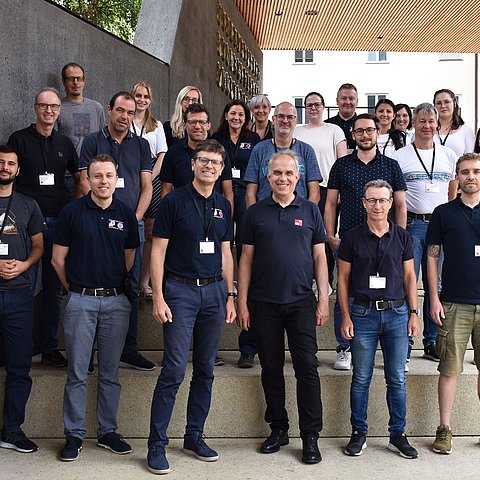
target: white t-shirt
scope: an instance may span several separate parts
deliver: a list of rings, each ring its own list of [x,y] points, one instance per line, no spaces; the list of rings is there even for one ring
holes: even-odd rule
[[[151,151],[152,159],[155,158],[156,159],[159,153],[168,151],[165,134],[162,123],[159,120],[155,130],[147,133],[143,130],[142,132],[142,127],[137,125],[133,120],[129,130],[138,135],[141,133],[142,138],[146,139],[149,143]]]
[[[450,181],[455,179],[455,169],[457,157],[454,151],[441,145],[435,145],[435,148],[425,150],[417,149],[419,155],[423,162],[427,171],[423,167],[413,147],[413,143],[396,151],[392,156],[398,161],[404,176],[407,187],[406,196],[407,211],[419,214],[430,214],[439,205],[448,202],[448,189]],[[432,159],[435,150],[435,160],[434,164],[433,179],[429,178],[432,171]]]
[[[337,159],[336,148],[341,141],[345,141],[345,135],[342,129],[336,125],[328,123],[324,123],[323,125],[315,127],[306,125],[295,127],[294,137],[308,144],[314,149],[319,167],[323,180],[320,185],[326,188],[328,183],[329,172],[333,164]]]
[[[473,130],[469,125],[463,124],[456,132],[446,135],[434,134],[434,142],[437,144],[443,144],[447,147],[453,150],[457,154],[457,159],[465,153],[469,153],[473,152],[475,143],[475,135]]]

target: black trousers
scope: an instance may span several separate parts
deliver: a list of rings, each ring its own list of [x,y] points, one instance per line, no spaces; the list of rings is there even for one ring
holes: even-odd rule
[[[316,300],[313,294],[309,297],[290,304],[277,304],[252,300],[248,302],[251,321],[251,327],[254,333],[260,362],[262,368],[261,379],[266,401],[266,407],[265,419],[272,429],[288,430],[289,426],[288,414],[285,408],[285,382],[283,373],[285,358],[284,332],[286,331],[296,379],[297,404],[299,417],[300,436],[317,435],[322,429],[322,413],[321,390],[315,355],[317,351],[315,316]]]

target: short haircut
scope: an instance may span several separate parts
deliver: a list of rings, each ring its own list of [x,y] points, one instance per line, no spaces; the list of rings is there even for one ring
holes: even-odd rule
[[[319,96],[323,105],[325,105],[324,97],[319,93],[314,91],[310,92],[304,97],[304,105],[306,105],[307,98],[314,95]]]
[[[112,97],[109,103],[110,110],[112,110],[114,107],[116,101],[119,97],[123,97],[127,99],[128,100],[132,100],[135,104],[135,100],[134,97],[128,92],[124,91],[120,91],[115,94]]]
[[[352,128],[353,131],[358,120],[360,120],[365,119],[374,121],[375,127],[375,128],[379,129],[379,123],[378,118],[373,115],[368,113],[365,113],[358,115],[354,121]]]
[[[56,88],[52,87],[47,87],[43,88],[36,94],[35,99],[35,103],[38,103],[38,99],[41,94],[47,92],[51,92],[55,94],[58,98],[59,99],[59,103],[61,102],[60,98],[60,94],[58,90]]]
[[[225,149],[222,144],[220,144],[217,140],[213,139],[207,139],[199,142],[194,150],[193,158],[196,158],[197,154],[201,152],[206,152],[220,154],[224,162],[226,156]]]
[[[74,62],[70,62],[63,67],[61,73],[62,79],[65,80],[66,78],[66,70],[69,68],[79,68],[82,70],[82,74],[85,79],[85,71],[83,67],[79,64]]]
[[[253,96],[249,102],[249,107],[251,110],[261,104],[264,103],[268,106],[269,109],[271,109],[271,103],[267,95],[263,94],[258,94],[254,96]]]
[[[293,150],[289,149],[279,152],[273,153],[268,162],[268,171],[271,175],[272,171],[272,165],[275,160],[282,156],[288,156],[295,161],[296,171],[297,174],[300,170],[299,162],[297,154]]]
[[[417,117],[419,113],[425,113],[429,114],[431,113],[435,114],[435,117],[438,122],[438,111],[435,106],[430,103],[426,102],[420,104],[413,109],[412,116],[412,121],[415,122]]]
[[[186,109],[183,115],[183,119],[184,123],[186,123],[188,114],[191,113],[206,113],[207,117],[207,121],[210,122],[210,116],[207,108],[203,104],[199,103],[191,103]]]
[[[104,163],[112,163],[114,166],[116,171],[117,169],[117,164],[113,157],[107,154],[97,154],[89,160],[87,168],[87,176],[88,174],[89,176],[91,164],[100,162]]]
[[[4,144],[0,145],[0,153],[11,154],[13,154],[12,153],[16,155],[18,160],[18,154],[16,150],[9,146]]]
[[[389,192],[389,198],[393,198],[393,190],[390,184],[384,180],[380,179],[375,179],[377,180],[372,180],[366,183],[363,190],[363,197],[366,198],[366,193],[369,188],[387,188]]]
[[[353,90],[358,94],[357,88],[353,84],[349,83],[343,83],[339,88],[337,92],[337,98],[339,98],[341,90]]]
[[[480,161],[480,154],[478,153],[467,153],[463,155],[457,160],[456,167],[456,173],[458,174],[460,169],[460,165],[462,162],[469,161]]]

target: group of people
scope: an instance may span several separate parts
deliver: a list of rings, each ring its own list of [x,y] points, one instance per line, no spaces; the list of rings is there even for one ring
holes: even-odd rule
[[[380,99],[374,114],[356,114],[358,95],[354,84],[342,84],[337,95],[338,115],[323,121],[324,97],[316,91],[305,95],[306,125],[297,127],[297,109],[289,102],[278,103],[270,120],[271,103],[266,95],[255,95],[248,104],[234,99],[225,106],[217,129],[210,136],[211,118],[199,88],[187,85],[178,94],[171,119],[163,124],[152,116],[153,91],[144,81],[111,97],[105,119],[102,105],[84,96],[85,72],[81,64],[69,63],[62,70],[65,99],[53,88],[44,88],[35,96],[36,123],[11,135],[7,145],[0,147],[0,254],[1,331],[7,375],[0,447],[31,453],[38,448],[21,430],[31,386],[33,295],[38,281],[43,287],[43,333],[42,362],[67,369],[63,409],[66,442],[59,455],[64,462],[78,459],[85,435],[87,375],[94,371],[94,344],[98,348],[97,445],[122,455],[133,450],[116,429],[120,393],[119,366],[150,370],[157,366],[137,351],[138,296],[151,297],[153,319],[163,326],[164,358],[152,399],[147,461],[148,470],[159,475],[171,471],[166,454],[168,428],[179,387],[184,380],[191,340],[193,371],[189,390],[183,451],[203,461],[216,461],[220,455],[205,443],[204,426],[210,409],[214,366],[224,363],[218,352],[223,323],[239,322],[239,368],[251,368],[258,352],[266,404],[265,418],[272,432],[259,448],[262,454],[276,453],[289,442],[289,418],[285,407],[284,336],[286,332],[297,383],[297,399],[303,463],[316,464],[322,460],[317,441],[322,427],[321,387],[318,372],[316,328],[329,320],[329,289],[337,265],[338,281],[334,320],[338,345],[334,369],[353,370],[350,395],[352,435],[344,453],[358,457],[366,447],[368,398],[378,341],[382,347],[390,418],[388,448],[409,459],[418,457],[406,436],[406,382],[412,339],[420,330],[416,280],[422,267],[424,291],[424,356],[439,363],[440,422],[433,448],[438,453],[452,452],[451,412],[468,340],[471,334],[477,366],[480,362],[478,258],[480,254],[480,156],[474,150],[473,132],[461,119],[454,94],[446,89],[434,93],[434,104],[423,103],[414,108]],[[57,347],[62,287],[68,294],[63,318],[66,359]],[[238,266],[237,289],[234,283],[233,243]],[[41,276],[35,265],[42,258]]]

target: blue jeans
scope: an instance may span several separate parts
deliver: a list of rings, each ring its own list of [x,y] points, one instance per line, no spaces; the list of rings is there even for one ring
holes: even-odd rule
[[[214,362],[220,341],[221,333],[226,313],[226,297],[227,289],[224,281],[217,282],[201,287],[185,284],[175,280],[167,279],[165,283],[164,298],[172,313],[172,322],[163,324],[164,346],[163,366],[154,391],[151,409],[150,430],[148,445],[168,445],[167,429],[170,421],[178,389],[184,378],[188,359],[190,342],[193,336],[193,371],[188,397],[186,434],[202,434],[210,407],[213,379]]]
[[[435,323],[430,314],[430,310],[429,287],[427,275],[427,249],[428,247],[426,237],[429,222],[408,218],[407,221],[407,230],[410,234],[412,242],[414,258],[414,266],[417,279],[418,280],[421,268],[424,292],[423,313],[423,321],[424,325],[423,336],[423,343],[425,347],[436,342],[437,332]],[[439,261],[439,270],[443,261],[443,252]]]
[[[0,291],[0,329],[5,359],[5,368],[6,372],[4,404],[3,409],[3,427],[6,432],[14,432],[19,430],[25,419],[25,407],[30,394],[32,383],[30,376],[32,357],[33,296],[31,286],[9,290]]]
[[[65,310],[64,320],[65,345],[68,362],[67,379],[64,391],[63,413],[65,435],[84,439],[86,432],[85,418],[87,397],[87,372],[95,336],[97,340],[98,354],[97,418],[99,426],[97,433],[98,437],[117,430],[117,415],[121,388],[118,371],[120,359],[129,322],[130,304],[125,295],[105,297],[96,297],[70,292]]]
[[[350,395],[352,431],[356,431],[366,434],[368,430],[367,417],[369,390],[374,368],[376,351],[379,340],[384,360],[384,371],[387,388],[387,403],[390,417],[389,424],[389,432],[393,435],[404,432],[406,421],[406,387],[404,367],[406,362],[408,346],[408,308],[405,302],[401,307],[390,310],[380,311],[370,310],[357,304],[352,305],[350,311],[354,327],[354,336],[350,342],[353,369]]]
[[[143,248],[145,241],[144,219],[138,223],[138,228],[140,240],[140,246],[136,249],[134,263],[129,273],[130,282],[131,284],[132,298],[130,299],[131,309],[128,331],[126,337],[123,353],[126,354],[138,351],[137,350],[138,321],[139,311],[139,286]]]

